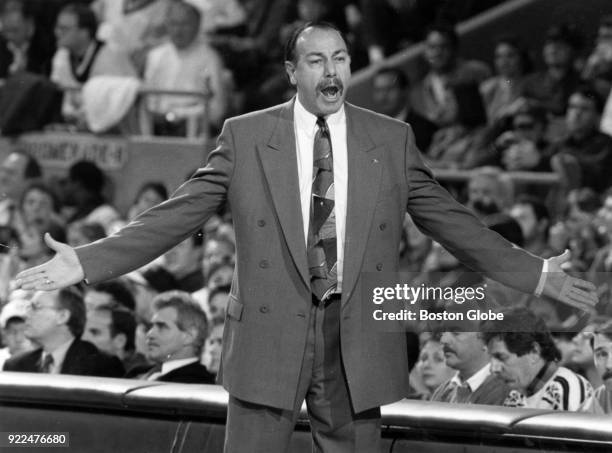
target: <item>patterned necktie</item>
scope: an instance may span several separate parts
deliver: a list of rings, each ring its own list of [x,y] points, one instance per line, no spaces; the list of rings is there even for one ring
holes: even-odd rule
[[[456,403],[468,403],[472,392],[470,387],[468,383],[464,383],[455,387],[455,391],[451,400],[451,402]]]
[[[45,354],[41,362],[40,368],[40,372],[43,373],[51,373],[51,369],[54,362],[53,356],[50,354]]]
[[[310,220],[307,247],[308,261],[311,279],[311,290],[320,302],[324,300],[337,288],[337,253],[333,170],[333,161],[330,132],[324,117],[317,117],[317,123],[318,129],[315,135],[313,151],[313,178]]]

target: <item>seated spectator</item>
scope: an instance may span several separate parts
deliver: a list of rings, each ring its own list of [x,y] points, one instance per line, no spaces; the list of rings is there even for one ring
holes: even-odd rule
[[[433,136],[432,141],[426,152],[426,162],[436,168],[450,168],[469,169],[474,167],[474,162],[480,160],[479,152],[484,146],[486,135],[486,115],[477,84],[471,83],[454,85],[449,89],[456,103],[454,119],[448,121],[449,123],[437,130]]]
[[[602,192],[612,184],[612,180],[609,176],[609,170],[612,166],[612,137],[599,131],[603,102],[601,96],[589,86],[582,85],[571,92],[565,119],[565,125],[567,137],[551,145],[548,151],[553,169],[560,174],[567,189],[579,187],[589,187],[598,192]]]
[[[177,284],[177,289],[188,292],[194,292],[204,287],[205,281],[202,269],[202,254],[203,234],[198,232],[177,245],[164,254],[164,261],[163,268],[173,276]]]
[[[432,396],[431,401],[437,401],[455,403],[482,404],[500,405],[508,395],[509,389],[503,381],[491,372],[490,358],[479,332],[444,331],[440,339],[447,365],[456,370],[455,375],[437,388]]]
[[[137,77],[136,70],[125,53],[106,45],[96,39],[97,20],[93,11],[87,6],[80,4],[69,4],[60,11],[55,28],[55,33],[58,48],[52,60],[51,80],[64,88],[80,88],[88,79],[101,75],[124,76]],[[62,114],[67,122],[76,124],[77,127],[84,128],[84,115],[80,91],[67,91],[64,95]]]
[[[125,376],[157,381],[208,384],[214,384],[215,376],[199,361],[208,331],[206,315],[189,294],[181,291],[170,291],[159,295],[153,300],[154,313],[151,322],[151,326],[146,335],[147,353],[147,358],[157,365],[148,369],[134,368]]]
[[[18,8],[3,9],[0,18],[1,27],[0,50],[0,80],[12,75],[24,71],[48,76],[50,71],[52,51],[47,40],[37,32],[35,18],[33,12],[25,6]]]
[[[512,181],[498,169],[488,167],[484,167],[473,172],[468,182],[468,188],[466,205],[473,210],[478,217],[483,219],[487,216],[504,212],[511,206],[514,197]]]
[[[0,225],[8,225],[13,223],[13,215],[21,199],[24,190],[30,181],[42,177],[42,171],[36,159],[26,153],[19,151],[15,151],[8,154],[4,159],[0,165]]]
[[[213,290],[216,288],[230,286],[232,282],[233,278],[234,270],[234,264],[231,262],[226,262],[218,264],[211,267],[209,274],[208,280],[206,282],[206,286],[209,290]]]
[[[96,222],[87,222],[82,220],[72,222],[67,228],[67,243],[72,247],[76,247],[90,243],[107,236],[103,226]]]
[[[219,264],[228,263],[234,264],[235,244],[230,240],[217,233],[217,234],[206,238],[203,245],[202,262],[202,270],[204,278],[206,282],[210,279],[211,270]]]
[[[212,322],[212,326],[206,339],[202,357],[202,363],[210,372],[216,375],[218,374],[220,367],[224,326],[223,319],[218,319]]]
[[[20,236],[20,256],[29,266],[45,261],[53,255],[53,251],[47,247],[44,241],[44,236],[46,232],[58,240],[67,237],[59,211],[60,209],[58,197],[49,186],[41,182],[32,182],[24,191],[18,209],[15,213],[13,222]]]
[[[191,96],[152,95],[147,97],[147,108],[153,115],[153,133],[160,135],[186,135],[192,137],[207,131],[197,127],[203,115],[216,127],[220,126],[225,117],[227,106],[227,78],[221,57],[209,44],[204,36],[199,33],[201,12],[191,4],[181,0],[170,2],[166,19],[169,37],[169,41],[153,49],[148,53],[145,66],[144,80],[147,88],[170,90],[188,90],[200,92],[210,91],[210,97],[205,104],[201,98]]]
[[[483,81],[480,85],[480,89],[487,114],[488,122],[492,124],[509,114],[513,109],[521,95],[526,75],[532,70],[532,63],[527,50],[515,37],[507,36],[498,39],[495,48],[494,62],[496,75]]]
[[[540,103],[551,115],[560,116],[565,114],[568,100],[571,93],[575,90],[579,83],[580,77],[574,66],[576,54],[580,47],[580,38],[573,27],[566,24],[551,27],[547,32],[542,52],[542,57],[545,65],[544,69],[528,76],[524,84],[523,95]]]
[[[593,323],[589,323],[576,335],[572,338],[573,350],[569,362],[567,366],[575,372],[586,378],[595,389],[604,383],[603,382],[593,360],[594,354],[592,342],[592,333],[595,327]]]
[[[544,108],[531,101],[521,98],[516,103],[514,113],[504,119],[510,123],[510,130],[506,130],[495,138],[494,144],[486,151],[478,153],[477,159],[473,164],[474,166],[493,165],[511,171],[550,171],[550,166],[545,154],[549,144],[546,138],[547,122],[547,113]],[[496,128],[492,128],[489,132],[493,132]]]
[[[118,358],[122,362],[124,369],[128,371],[135,367],[148,365],[146,358],[140,353],[135,351],[135,342],[136,322],[134,314],[130,311],[123,307],[119,306],[102,305],[87,311],[87,319],[83,339],[92,343],[101,351]]]
[[[567,411],[576,411],[584,401],[592,395],[593,391],[591,384],[584,378],[568,369],[557,364],[561,356],[550,334],[543,321],[524,308],[518,308],[504,312],[504,320],[491,321],[483,327],[483,336],[491,358],[491,370],[509,386],[512,390],[504,402],[504,406]]]
[[[106,231],[120,216],[116,209],[111,205],[106,202],[103,193],[106,182],[104,174],[96,164],[90,161],[82,160],[75,163],[70,167],[63,191],[64,215],[68,223],[83,219],[85,222],[96,222],[103,226]]]
[[[415,393],[415,398],[429,400],[437,388],[456,374],[455,370],[446,364],[443,347],[439,341],[432,337],[424,342],[419,355],[418,360],[410,375],[410,384]]]
[[[524,242],[522,246],[528,251],[543,258],[548,258],[556,255],[548,244],[548,231],[551,224],[551,219],[547,208],[541,200],[535,197],[528,195],[519,196],[510,210],[510,214],[519,224],[523,234]]]
[[[612,322],[607,322],[597,328],[594,332],[591,339],[594,356],[595,365],[603,383],[601,386],[596,389],[592,397],[586,400],[580,411],[598,414],[612,414]]]
[[[2,369],[5,361],[13,356],[33,350],[35,346],[25,335],[25,323],[27,315],[27,307],[29,302],[20,298],[19,300],[13,300],[3,306],[0,315],[0,326],[2,342],[2,349],[0,349],[0,369]]]
[[[120,377],[125,373],[122,364],[116,357],[111,357],[98,351],[94,345],[81,339],[86,320],[85,306],[81,296],[73,287],[67,289],[36,293],[31,302],[26,322],[25,335],[40,346],[38,349],[15,356],[6,361],[3,370],[8,371],[33,372],[57,374],[67,374],[112,377]]]
[[[101,282],[92,286],[88,286],[85,291],[84,300],[86,307],[88,311],[101,307],[122,308],[132,312],[136,311],[136,304],[135,299],[127,283],[122,279],[114,279]]]
[[[128,212],[128,220],[133,220],[138,215],[152,207],[164,201],[168,198],[168,193],[164,184],[160,182],[151,181],[144,184],[140,187],[133,203]]]
[[[207,302],[204,306],[205,310],[204,310],[211,322],[216,322],[225,319],[226,311],[230,295],[230,284],[219,286],[209,289],[210,293]]]
[[[431,28],[426,37],[424,54],[430,70],[421,81],[411,89],[410,103],[416,112],[424,116],[439,126],[445,126],[454,122],[457,115],[457,102],[452,90],[453,86],[458,85],[480,84],[484,80],[490,76],[490,70],[483,62],[461,59],[459,55],[459,39],[454,29],[449,27],[438,26]]]
[[[409,89],[409,83],[408,78],[401,69],[387,67],[380,69],[373,78],[373,86],[372,97],[375,110],[409,124],[412,128],[417,146],[421,150],[425,151],[429,148],[433,135],[437,128],[435,124],[426,118],[414,111],[410,104],[408,99]]]

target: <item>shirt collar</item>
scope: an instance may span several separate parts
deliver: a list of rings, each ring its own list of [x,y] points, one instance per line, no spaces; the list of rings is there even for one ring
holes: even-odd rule
[[[164,375],[176,369],[198,361],[198,357],[190,357],[192,358],[170,360],[163,363],[161,369],[161,375]]]
[[[483,383],[490,374],[490,364],[488,363],[469,378],[464,381],[463,382],[459,376],[459,371],[451,378],[451,382],[452,382],[459,386],[465,384],[467,384],[472,392],[477,390]]]
[[[294,106],[294,120],[297,128],[303,131],[311,138],[316,132],[316,125],[317,117],[308,111],[306,109],[301,103],[298,96],[296,96]],[[330,128],[334,126],[344,124],[346,120],[344,105],[342,104],[341,108],[336,112],[326,117],[327,124]]]

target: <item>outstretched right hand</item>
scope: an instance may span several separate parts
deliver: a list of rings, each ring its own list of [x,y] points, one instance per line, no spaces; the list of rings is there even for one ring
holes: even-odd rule
[[[15,278],[15,287],[27,290],[51,290],[60,289],[78,283],[84,279],[84,272],[77,255],[74,249],[68,245],[54,240],[49,233],[45,233],[44,239],[47,246],[56,252],[55,256],[50,260],[42,264],[20,272]]]

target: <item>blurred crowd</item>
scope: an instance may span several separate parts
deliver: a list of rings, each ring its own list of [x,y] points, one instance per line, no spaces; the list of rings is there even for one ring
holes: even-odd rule
[[[343,29],[351,46],[353,70],[370,65],[378,67],[371,84],[375,110],[410,124],[427,163],[436,170],[472,170],[467,183],[447,182],[446,187],[490,227],[512,242],[545,259],[570,250],[566,271],[597,284],[600,300],[595,313],[586,314],[546,299],[538,299],[487,281],[487,298],[506,314],[504,325],[475,325],[472,333],[424,325],[406,334],[411,360],[412,397],[437,401],[612,413],[612,136],[612,17],[601,17],[595,42],[589,44],[571,23],[556,24],[544,32],[544,45],[538,50],[510,34],[496,40],[492,69],[485,62],[465,59],[453,24],[501,1],[339,0],[123,0],[65,1],[5,0],[1,2],[0,77],[0,128],[5,136],[41,127],[101,131],[145,131],[152,134],[192,136],[200,134],[205,123],[213,135],[228,116],[284,101],[293,95],[282,68],[282,45],[292,28],[308,20],[331,20]],[[126,377],[154,380],[212,383],[219,367],[225,313],[237,257],[230,212],[220,212],[196,233],[144,268],[105,283],[34,295],[10,287],[15,273],[52,257],[43,233],[74,247],[107,236],[166,198],[173,189],[153,180],[143,185],[127,212],[119,212],[109,197],[104,173],[90,161],[75,162],[63,178],[47,178],[34,158],[17,149],[0,163],[0,289],[2,345],[0,356],[6,370]],[[424,236],[406,215],[400,257],[401,269],[420,283],[450,287],[483,284],[441,246]],[[400,68],[385,65],[385,57],[424,40],[424,74],[415,80]],[[136,97],[146,89],[169,90],[148,96],[141,106],[148,120],[132,111]],[[512,179],[511,172],[525,171],[543,178]],[[35,105],[24,113],[22,104]]]

